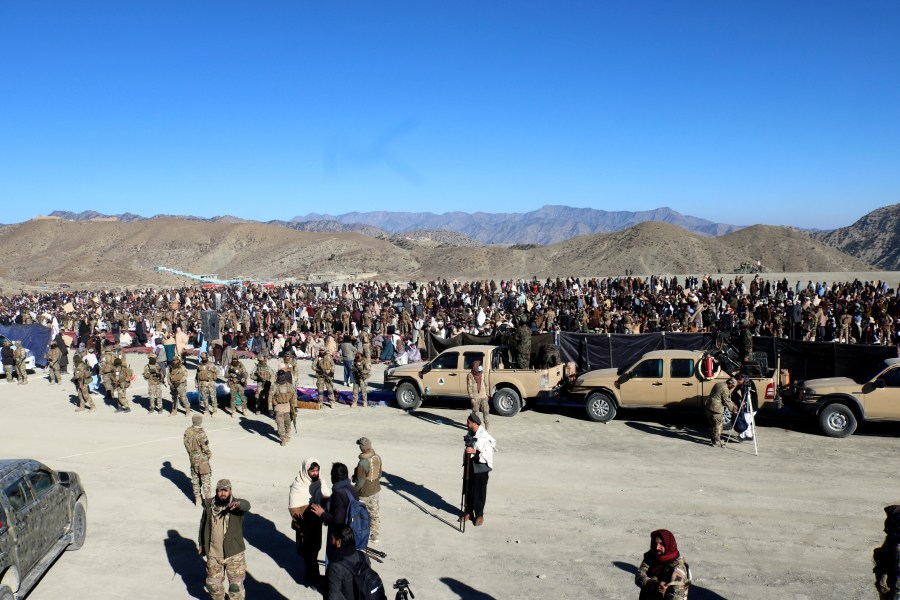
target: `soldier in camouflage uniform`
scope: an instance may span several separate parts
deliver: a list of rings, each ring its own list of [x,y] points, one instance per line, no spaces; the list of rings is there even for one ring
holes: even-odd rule
[[[49,380],[51,384],[60,384],[60,362],[62,354],[55,341],[50,344],[49,351],[44,355],[48,362]]]
[[[531,347],[531,330],[523,317],[515,331],[515,349],[517,368],[522,369],[526,369],[530,368]]]
[[[296,384],[299,380],[300,376],[299,368],[299,364],[295,357],[294,353],[292,349],[285,349],[282,355],[283,363],[287,365],[292,375],[292,382]]]
[[[227,575],[228,582],[227,597],[231,600],[245,600],[244,582],[246,575],[245,546],[243,535],[243,517],[250,509],[249,501],[232,496],[230,480],[222,479],[217,483],[215,496],[202,501],[203,513],[201,518],[198,548],[201,556],[206,557],[206,572],[205,589],[214,600],[225,600],[226,596],[225,580]]]
[[[23,385],[28,383],[26,366],[27,352],[23,345],[21,340],[16,341],[16,347],[14,351],[14,357],[16,372],[18,380],[18,384]]]
[[[713,387],[710,396],[706,399],[705,406],[708,421],[711,427],[711,445],[722,447],[721,435],[723,430],[724,410],[724,406],[728,406],[732,413],[737,412],[737,406],[732,402],[731,397],[733,391],[738,384],[743,382],[743,375],[738,375],[737,378],[730,378],[725,382],[718,382]]]
[[[125,365],[123,365],[121,359],[115,358],[113,365],[113,371],[110,376],[110,381],[112,388],[112,392],[115,396],[118,402],[118,406],[115,412],[123,412],[130,413],[131,411],[127,398],[126,393],[127,388],[130,387],[132,374],[129,368]]]
[[[369,326],[364,326],[362,330],[359,335],[359,340],[362,350],[363,355],[367,363],[371,363],[371,343],[372,339],[369,330]]]
[[[230,391],[230,406],[232,419],[235,415],[237,399],[241,400],[241,414],[244,415],[246,410],[246,397],[244,393],[244,386],[247,380],[247,374],[246,370],[237,357],[233,357],[226,373],[226,378]]]
[[[357,405],[359,395],[361,395],[364,408],[368,407],[367,394],[367,382],[370,376],[370,365],[361,352],[357,352],[352,365],[352,371],[354,379],[352,393],[352,398],[350,404],[351,408]]]
[[[274,388],[268,400],[269,413],[275,420],[279,438],[282,446],[286,445],[290,439],[291,424],[295,416],[297,396],[290,371],[287,365],[282,364],[278,372]]]
[[[195,378],[195,383],[201,408],[201,411],[205,413],[208,407],[211,418],[216,414],[217,408],[216,382],[218,375],[217,368],[210,362],[208,353],[204,352],[200,355],[201,361],[198,367]]]
[[[89,391],[89,385],[93,376],[90,368],[80,355],[76,354],[73,360],[73,380],[79,400],[79,406],[76,410],[77,413],[85,410],[85,403],[89,411],[94,411],[95,407]]]
[[[849,312],[846,312],[841,315],[839,323],[840,323],[838,340],[839,343],[850,344],[850,328],[853,318]]]
[[[99,372],[101,381],[105,392],[106,398],[112,398],[112,390],[111,377],[114,367],[113,363],[115,359],[115,356],[107,340],[104,344],[104,349],[101,355],[99,363]]]
[[[148,359],[148,363],[143,370],[143,378],[148,382],[148,393],[150,402],[149,407],[150,412],[155,411],[160,414],[162,413],[162,372],[156,361],[156,356],[151,354]]]
[[[334,373],[334,363],[324,348],[319,350],[319,356],[314,360],[313,368],[316,375],[316,383],[318,394],[318,401],[320,408],[323,403],[323,391],[327,388],[331,395],[331,402],[327,403],[330,408],[333,408],[333,402],[335,399],[335,392],[332,381]]]
[[[382,464],[381,457],[374,452],[371,441],[364,436],[356,441],[360,451],[359,460],[352,479],[359,494],[359,499],[368,509],[370,516],[370,542],[379,542],[379,530],[380,526],[379,509],[379,494],[381,489],[380,480],[382,472]]]
[[[266,360],[263,356],[259,356],[257,360],[257,365],[250,377],[257,382],[257,387],[255,397],[255,409],[256,415],[260,413],[263,406],[270,406],[269,397],[272,385],[275,375],[269,366]]]
[[[178,405],[181,404],[184,409],[186,418],[189,415],[190,409],[186,394],[187,382],[187,369],[182,365],[180,357],[176,354],[168,370],[168,375],[172,405],[170,416],[175,416],[178,411]]]
[[[212,456],[207,435],[202,427],[202,415],[192,415],[192,426],[186,429],[184,433],[183,442],[189,458],[192,484],[196,506],[201,506],[202,500],[211,497],[211,467],[209,462]]]

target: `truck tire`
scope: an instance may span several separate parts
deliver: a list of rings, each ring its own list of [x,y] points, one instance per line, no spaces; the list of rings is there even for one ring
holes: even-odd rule
[[[401,383],[397,388],[395,398],[399,407],[404,410],[413,410],[417,409],[421,406],[422,401],[418,391],[414,384],[407,381]]]
[[[844,438],[853,434],[857,427],[857,419],[850,407],[844,404],[837,402],[825,407],[819,414],[819,422],[821,430],[826,436],[838,438]]]
[[[76,551],[81,549],[86,539],[87,528],[86,513],[84,504],[81,500],[77,500],[73,511],[72,524],[72,541],[66,549],[70,551]]]
[[[513,417],[521,410],[521,399],[517,391],[511,388],[501,388],[496,390],[492,397],[492,402],[495,413],[501,416],[508,417]]]
[[[614,401],[607,393],[598,391],[589,394],[585,403],[585,407],[588,418],[593,421],[602,423],[606,423],[614,419],[617,413],[617,409]]]

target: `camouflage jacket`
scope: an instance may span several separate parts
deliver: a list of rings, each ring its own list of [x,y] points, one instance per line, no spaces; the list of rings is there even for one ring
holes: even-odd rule
[[[159,385],[162,380],[162,373],[160,368],[158,364],[149,364],[144,367],[143,376],[144,379],[147,380],[150,385]]]
[[[227,370],[226,374],[226,378],[229,385],[244,385],[247,380],[247,374],[246,370],[242,364],[238,363],[237,366],[230,365]]]
[[[260,384],[274,381],[274,374],[271,368],[265,363],[258,363],[258,365],[252,374],[252,378],[258,383]]]
[[[218,376],[217,368],[210,361],[205,363],[201,363],[198,368],[195,376],[196,382],[215,382]]]
[[[192,426],[186,429],[183,439],[185,450],[187,451],[192,467],[196,467],[204,462],[208,462],[212,456],[207,435],[201,427]]]
[[[174,366],[170,367],[168,371],[169,381],[170,385],[179,385],[185,383],[187,379],[187,370],[183,365],[179,364],[178,366]]]

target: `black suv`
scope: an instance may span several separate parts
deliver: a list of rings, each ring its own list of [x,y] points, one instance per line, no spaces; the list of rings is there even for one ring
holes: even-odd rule
[[[72,472],[57,472],[37,461],[26,459],[0,460],[0,600],[15,600],[24,597],[63,551],[81,549],[86,537],[86,510],[87,498],[78,475]]]

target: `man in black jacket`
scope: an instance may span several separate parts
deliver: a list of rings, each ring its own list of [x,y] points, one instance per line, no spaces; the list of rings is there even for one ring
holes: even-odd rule
[[[348,468],[344,463],[333,463],[331,471],[332,494],[328,503],[328,511],[317,504],[311,504],[310,508],[317,516],[322,518],[324,523],[328,526],[328,542],[326,548],[326,555],[330,561],[336,547],[333,543],[333,538],[340,538],[340,533],[347,524],[347,516],[351,498],[359,501],[359,495],[354,485],[350,482]]]
[[[198,550],[201,556],[206,557],[207,573],[205,588],[214,600],[225,600],[226,594],[224,583],[227,575],[229,584],[226,596],[231,600],[244,600],[244,582],[246,576],[245,547],[243,536],[243,518],[250,508],[249,501],[232,496],[232,487],[229,480],[223,479],[217,483],[215,497],[203,500],[203,512],[200,523]]]
[[[356,543],[352,529],[348,525],[340,526],[337,535],[329,535],[329,545],[334,547],[326,573],[327,585],[323,597],[327,600],[354,600],[354,575],[360,562],[370,563],[364,553],[356,550]]]

